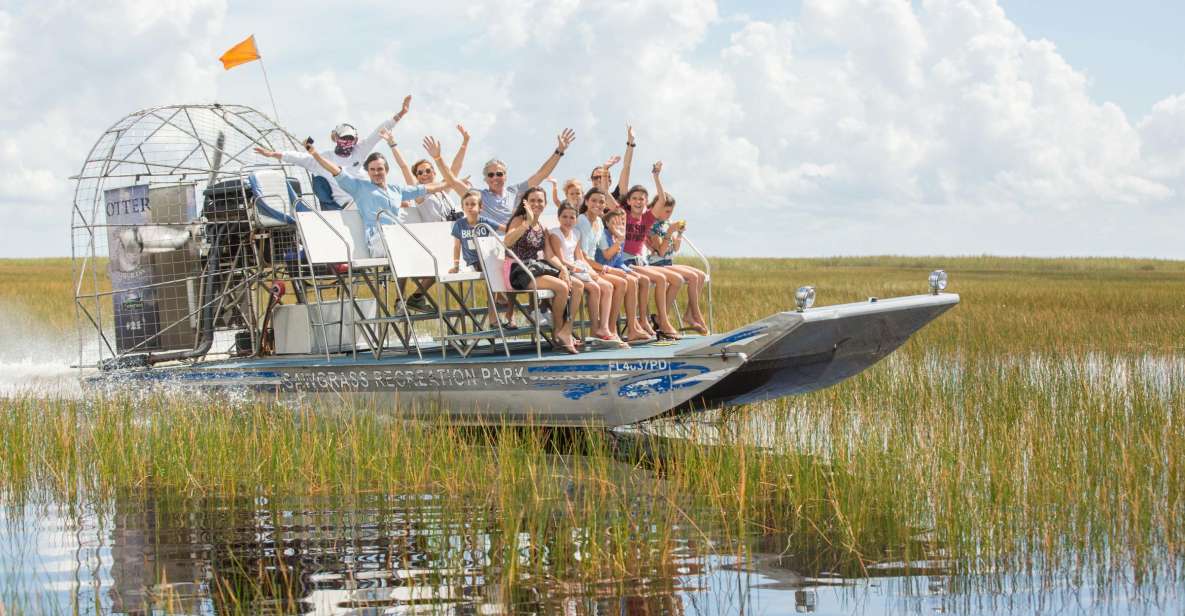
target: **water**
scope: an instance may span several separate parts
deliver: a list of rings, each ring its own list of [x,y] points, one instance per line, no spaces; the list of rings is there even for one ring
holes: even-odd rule
[[[608,480],[638,501],[633,516],[618,526],[630,535],[630,554],[593,558],[594,534],[614,526],[600,519],[595,532],[575,521],[563,502],[543,503],[547,515],[525,515],[523,503],[503,503],[483,494],[377,492],[346,496],[261,493],[194,498],[144,485],[107,497],[81,495],[72,503],[33,495],[29,502],[0,499],[0,615],[25,613],[136,614],[150,613],[451,614],[793,614],[1185,614],[1185,554],[1153,553],[1161,577],[1141,579],[1121,566],[1096,580],[1088,566],[1077,573],[1033,562],[1024,570],[991,570],[981,564],[972,576],[920,527],[910,553],[923,556],[905,563],[901,546],[887,545],[859,560],[821,539],[753,530],[739,538],[717,512],[688,508],[680,520],[647,519],[647,501],[664,495],[663,473],[633,459],[617,461]],[[1131,388],[1134,378],[1159,393],[1185,376],[1185,364],[1177,357],[1142,356],[1133,364],[1091,355],[1075,358],[1005,357],[1033,375],[1033,388],[1049,382],[1050,370],[1073,370],[1094,387]],[[32,383],[70,388],[73,375],[63,361],[40,362],[8,352],[0,354],[0,374],[22,392]],[[967,377],[959,362],[927,362],[922,378],[956,381]],[[574,474],[542,477],[578,503],[587,489]],[[794,441],[794,434],[753,429],[754,446],[768,448]],[[713,440],[703,417],[695,431],[668,424],[670,436]],[[903,379],[910,374],[892,359],[886,369]],[[759,426],[767,419],[755,413],[738,419]]]
[[[1041,575],[960,576],[942,559],[869,563],[859,575],[843,575],[817,565],[827,546],[787,551],[792,538],[779,535],[752,537],[743,551],[721,539],[706,511],[673,530],[675,540],[661,559],[638,559],[647,564],[611,575],[581,571],[578,563],[587,538],[577,532],[532,543],[529,532],[507,532],[507,513],[489,503],[434,494],[369,494],[356,497],[235,497],[185,498],[149,489],[92,506],[2,504],[5,523],[0,531],[0,601],[12,613],[144,614],[151,610],[191,614],[272,612],[310,614],[389,614],[412,613],[483,614],[525,613],[544,614],[844,614],[1183,613],[1185,603],[1176,586],[1135,596],[1102,591],[1082,582]]]

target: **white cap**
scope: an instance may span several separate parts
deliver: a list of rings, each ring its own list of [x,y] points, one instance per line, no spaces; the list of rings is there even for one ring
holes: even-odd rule
[[[357,130],[351,125],[347,123],[341,123],[335,127],[333,132],[337,135],[338,138],[344,138],[351,137],[357,140]]]

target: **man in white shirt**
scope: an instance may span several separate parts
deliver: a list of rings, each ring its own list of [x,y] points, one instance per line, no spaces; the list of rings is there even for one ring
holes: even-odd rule
[[[347,123],[341,123],[332,130],[330,137],[334,144],[333,148],[319,152],[323,158],[332,162],[350,176],[362,180],[369,180],[363,165],[364,161],[381,139],[381,132],[389,132],[408,112],[412,98],[409,94],[404,100],[401,110],[390,119],[379,125],[368,137],[359,142],[357,128]],[[257,154],[307,169],[313,177],[313,187],[323,210],[343,209],[354,204],[354,198],[339,186],[337,180],[324,169],[309,153],[292,151],[279,152],[256,147]]]

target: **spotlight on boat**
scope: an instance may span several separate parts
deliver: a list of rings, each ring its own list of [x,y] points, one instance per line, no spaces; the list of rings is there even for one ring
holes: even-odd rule
[[[798,312],[802,312],[806,309],[812,307],[815,301],[816,294],[814,286],[802,286],[797,289],[795,293],[795,300]]]
[[[928,280],[929,285],[932,295],[937,295],[947,287],[948,281],[948,275],[944,270],[940,269],[930,273]]]

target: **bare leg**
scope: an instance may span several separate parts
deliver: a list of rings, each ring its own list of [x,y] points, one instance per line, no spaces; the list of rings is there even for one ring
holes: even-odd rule
[[[681,288],[685,283],[683,276],[678,272],[669,267],[663,266],[655,268],[667,279],[667,292],[665,298],[666,302],[665,306],[669,321],[669,316],[675,304],[679,292]],[[676,331],[677,329],[667,331]]]
[[[609,330],[615,333],[617,332],[617,325],[624,299],[627,302],[629,282],[627,278],[618,274],[618,270],[606,267],[602,273],[602,279],[611,283],[612,287],[612,294],[610,302],[610,310],[607,323]],[[631,312],[627,308],[627,315]],[[636,303],[636,296],[634,300]]]
[[[587,284],[590,298],[589,309],[593,321],[592,334],[596,337],[603,339],[612,339],[616,334],[609,328],[609,315],[613,289],[613,285],[603,277]]]
[[[568,302],[570,287],[562,280],[553,276],[541,276],[536,279],[536,288],[553,291],[554,295],[552,301],[552,317],[553,329],[556,339],[568,352],[576,353],[571,336],[571,322],[563,318],[564,310]]]
[[[570,295],[571,293],[569,316],[565,323],[568,327],[568,331],[572,333],[573,324],[579,317],[580,310],[583,304],[585,290],[587,285],[582,281],[572,275],[569,279]]]
[[[641,266],[634,266],[634,270],[647,277],[654,286],[654,294],[658,327],[660,331],[669,336],[677,336],[677,331],[669,320],[667,307],[670,299],[668,288],[671,284],[670,278],[663,272],[661,267]],[[672,276],[678,279],[678,284],[682,285],[682,279],[672,272]],[[675,291],[676,295],[679,288],[676,285]]]
[[[649,277],[643,275],[635,269],[631,273],[637,283],[637,292],[635,308],[635,317],[639,328],[645,332],[649,338],[655,337],[656,333],[650,324],[648,308],[650,288],[651,284]]]
[[[702,293],[706,279],[706,274],[700,270],[689,266],[681,265],[670,266],[683,275],[688,285],[688,302],[687,317],[692,326],[702,334],[707,334],[707,327],[700,307]]]
[[[610,280],[603,278],[599,278],[595,283],[600,286],[601,305],[600,306],[600,319],[601,329],[612,338],[618,338],[616,330],[616,320],[609,320],[614,306],[613,298],[615,293],[615,286]]]
[[[600,320],[600,287],[595,280],[591,281],[585,281],[577,279],[574,276],[572,282],[581,284],[584,291],[588,296],[587,310],[589,314],[589,330],[590,334],[595,334],[599,326]],[[575,320],[576,314],[574,311],[573,317]],[[575,288],[573,293],[576,293]]]

